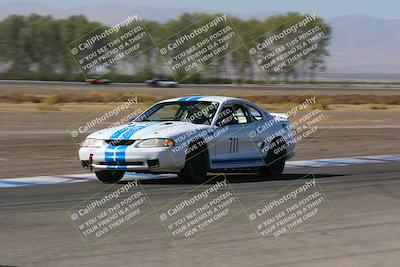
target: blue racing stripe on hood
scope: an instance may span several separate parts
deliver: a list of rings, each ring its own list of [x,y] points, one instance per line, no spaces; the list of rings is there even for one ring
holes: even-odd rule
[[[134,134],[138,131],[152,125],[156,123],[156,122],[145,125],[130,125],[119,130],[115,132],[111,135],[109,139],[114,140],[114,139],[121,140],[129,140],[132,135]]]
[[[125,127],[115,132],[111,135],[109,139],[118,139],[127,129],[127,127]]]
[[[147,127],[148,126],[144,126],[130,125],[132,126],[128,126],[125,132],[121,135],[119,139],[122,140],[128,140],[137,132],[142,129]]]
[[[104,157],[106,162],[115,162],[124,163],[126,160],[126,152],[127,146],[115,146],[111,145],[106,147]],[[152,125],[156,123],[152,123],[148,125],[130,125],[119,130],[113,133],[110,137],[110,139],[115,140],[115,139],[120,140],[129,140],[134,134],[140,130]]]

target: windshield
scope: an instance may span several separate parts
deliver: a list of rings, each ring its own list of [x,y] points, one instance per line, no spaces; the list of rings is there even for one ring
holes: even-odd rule
[[[219,104],[217,102],[197,101],[185,101],[183,102],[178,101],[174,102],[169,102],[161,103],[157,104],[144,113],[134,121],[144,122],[145,121],[185,121],[190,122],[196,124],[211,124],[213,118],[215,114]]]

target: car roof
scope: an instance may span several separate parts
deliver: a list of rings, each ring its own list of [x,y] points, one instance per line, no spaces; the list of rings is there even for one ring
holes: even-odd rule
[[[236,100],[246,102],[248,101],[238,98],[229,97],[221,96],[185,96],[187,97],[182,97],[169,99],[161,101],[159,102],[174,102],[179,101],[177,102],[196,101],[206,101],[222,103],[232,100]]]

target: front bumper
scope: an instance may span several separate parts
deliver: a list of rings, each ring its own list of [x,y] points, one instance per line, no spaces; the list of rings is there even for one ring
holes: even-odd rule
[[[183,167],[185,160],[185,153],[174,153],[168,148],[161,147],[159,148],[136,148],[128,146],[126,147],[111,148],[107,147],[96,148],[82,147],[79,151],[79,157],[83,167],[88,168],[92,167],[94,170],[122,170],[136,172],[144,172],[159,173],[168,172],[175,173],[180,171]],[[91,166],[89,160],[91,154],[92,156],[92,162]]]

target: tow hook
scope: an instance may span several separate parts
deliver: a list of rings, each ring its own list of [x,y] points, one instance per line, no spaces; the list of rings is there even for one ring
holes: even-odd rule
[[[93,159],[93,154],[91,154],[90,153],[89,158],[88,164],[91,172],[93,171],[93,165],[92,167]]]

